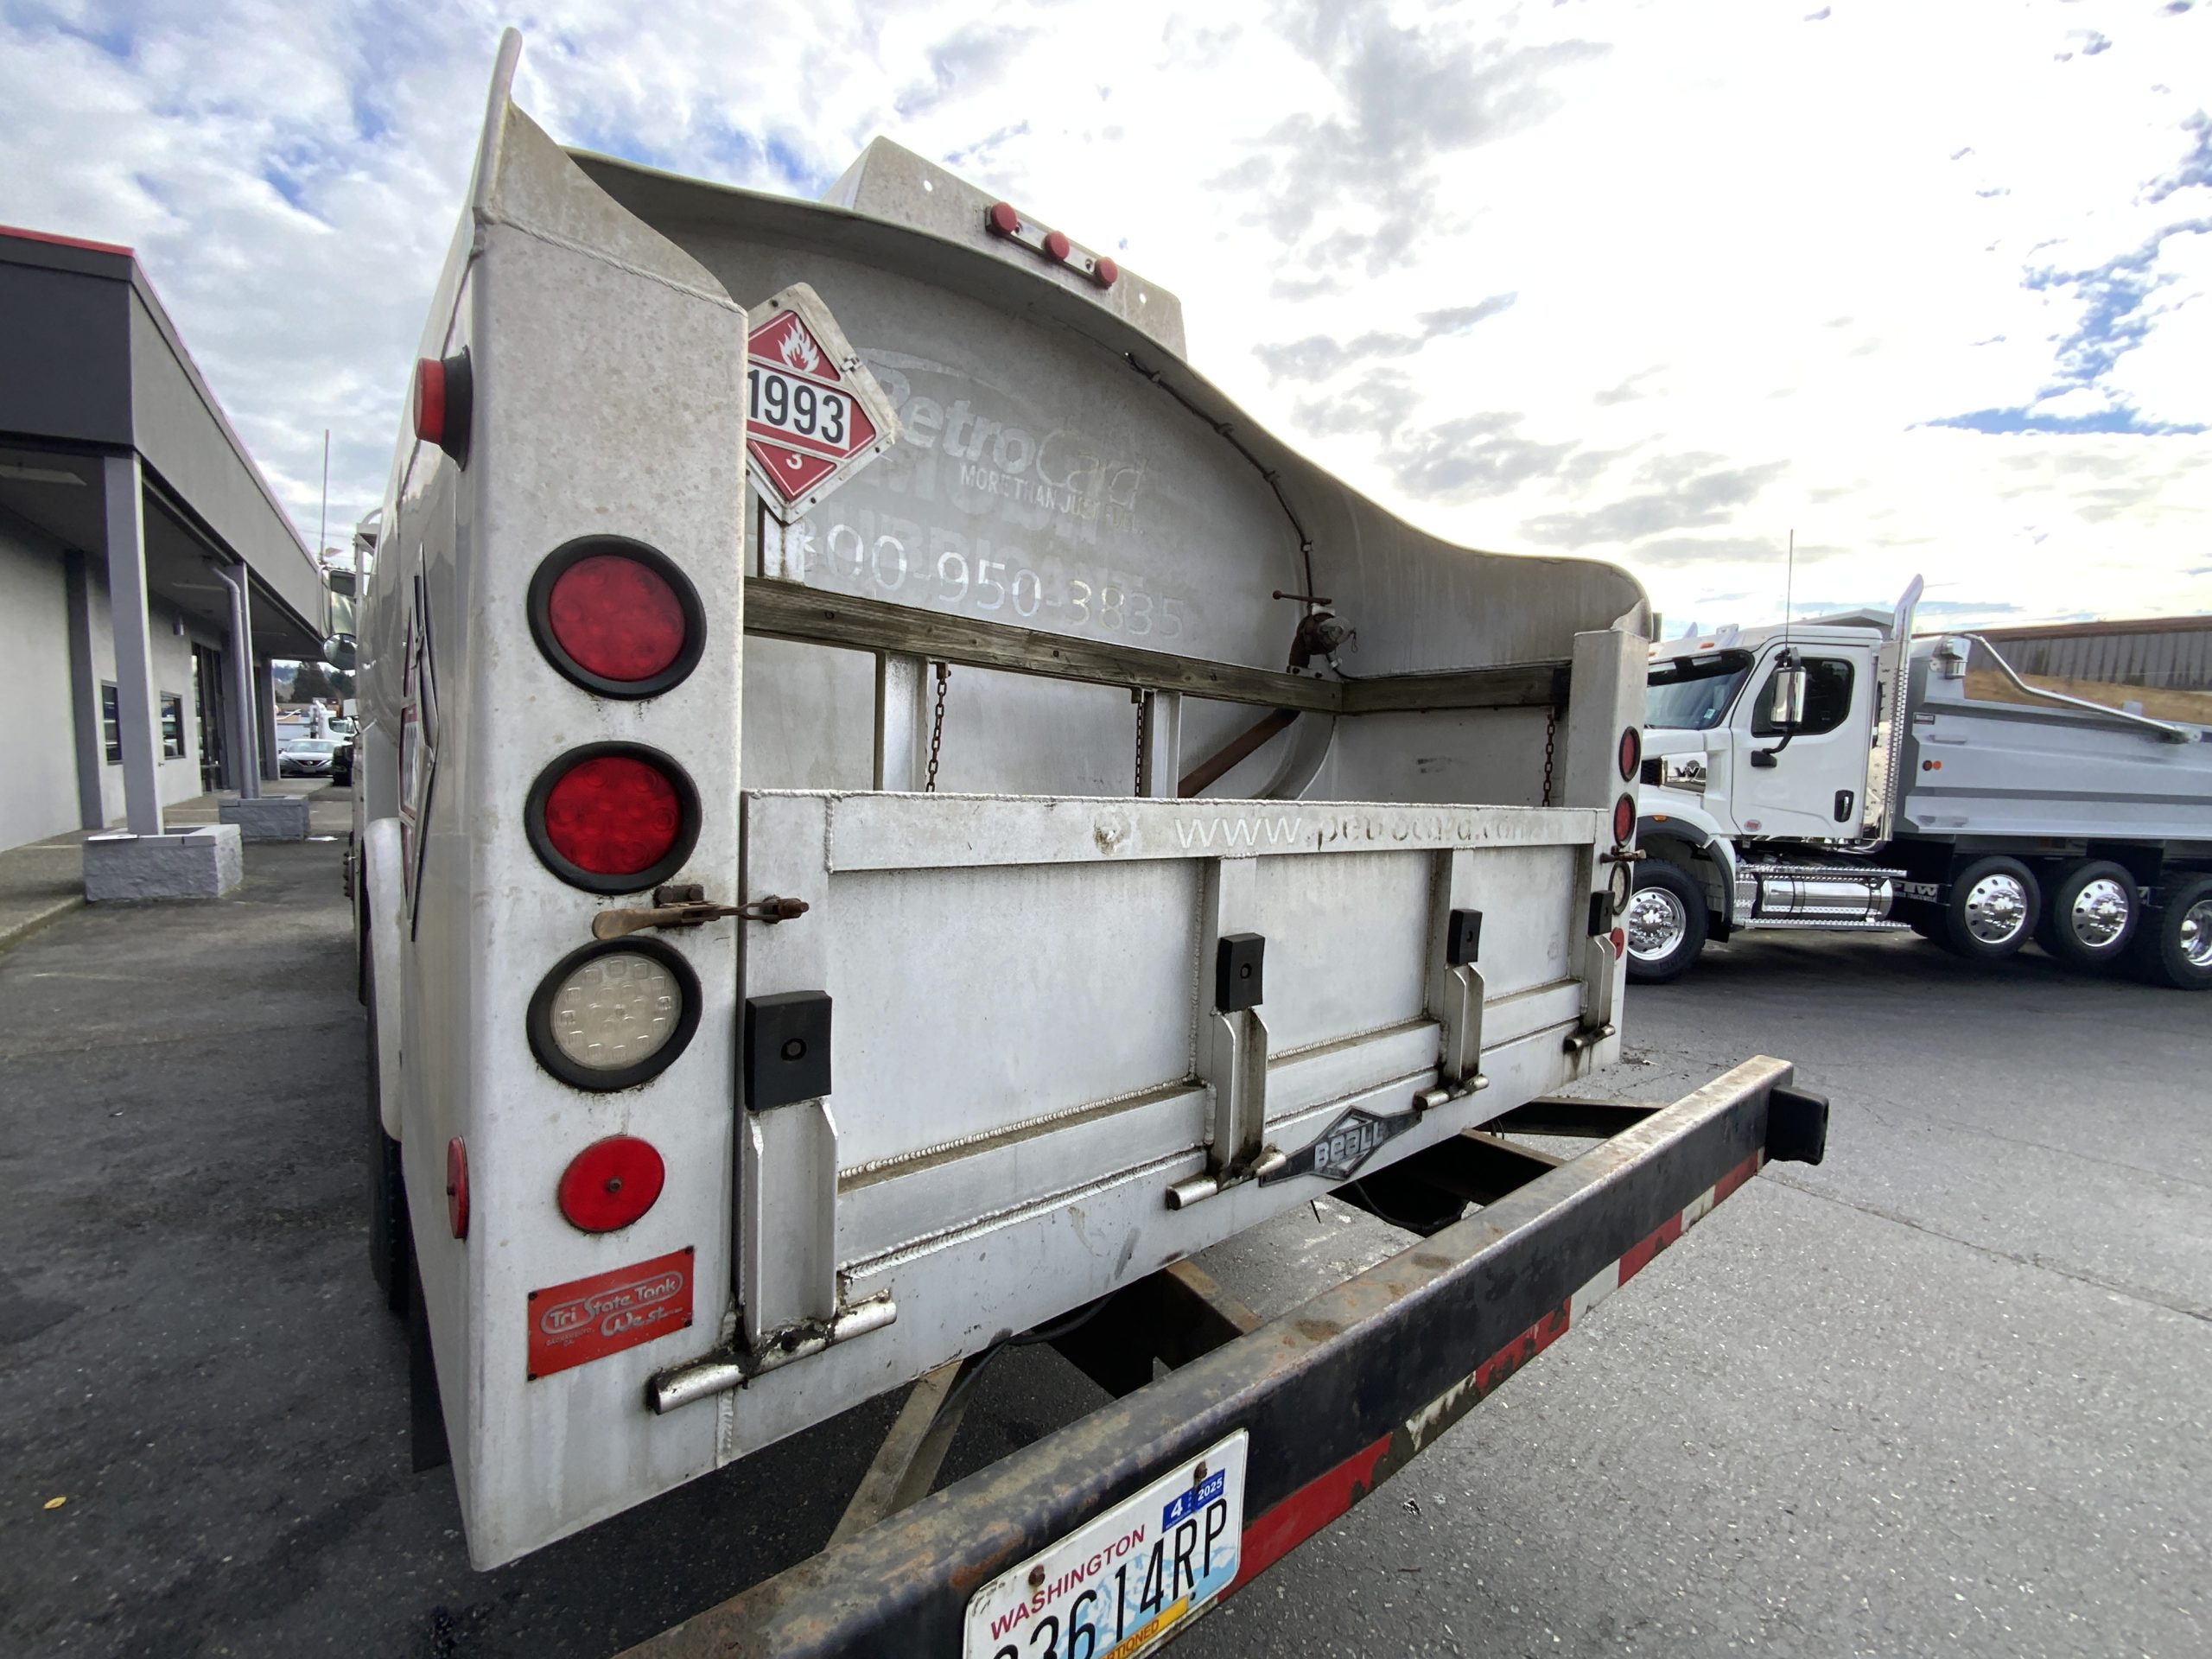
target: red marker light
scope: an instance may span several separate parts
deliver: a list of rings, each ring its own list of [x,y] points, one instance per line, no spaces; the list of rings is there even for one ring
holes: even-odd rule
[[[1632,797],[1625,794],[1619,797],[1613,810],[1611,825],[1614,842],[1624,846],[1633,837],[1636,827],[1636,807]]]
[[[1624,781],[1633,781],[1641,761],[1643,747],[1640,730],[1635,727],[1624,729],[1619,742],[1618,762],[1620,777]]]
[[[572,1224],[587,1232],[606,1233],[626,1227],[643,1217],[658,1198],[665,1184],[665,1167],[660,1154],[646,1141],[629,1135],[614,1135],[588,1146],[572,1160],[558,1182],[557,1201],[563,1215]]]
[[[1019,214],[1009,204],[1001,201],[993,205],[987,212],[987,228],[993,233],[1004,237],[1013,237],[1018,232],[1020,222]]]
[[[1102,256],[1096,260],[1090,275],[1093,281],[1102,288],[1110,288],[1118,279],[1119,272],[1117,264],[1111,257]]]
[[[1072,248],[1070,240],[1063,232],[1053,231],[1047,233],[1043,239],[1044,251],[1050,258],[1060,262],[1066,262]]]
[[[435,444],[442,444],[446,411],[446,382],[444,364],[435,359],[419,359],[416,370],[413,412],[414,432],[418,440]]]
[[[470,1217],[470,1198],[467,1154],[464,1140],[457,1137],[449,1140],[447,1154],[447,1193],[450,1234],[457,1240],[465,1240],[467,1235]]]
[[[442,359],[423,358],[416,363],[413,391],[413,427],[417,440],[435,445],[464,467],[467,463],[473,404],[473,370],[467,349]]]

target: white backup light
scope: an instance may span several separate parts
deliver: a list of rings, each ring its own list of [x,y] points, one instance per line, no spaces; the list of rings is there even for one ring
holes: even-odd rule
[[[595,1071],[624,1071],[652,1060],[677,1033],[683,1008],[684,993],[675,975],[661,962],[642,953],[626,950],[596,956],[572,968],[554,990],[550,1006],[552,1039],[561,1053],[573,1063]]]

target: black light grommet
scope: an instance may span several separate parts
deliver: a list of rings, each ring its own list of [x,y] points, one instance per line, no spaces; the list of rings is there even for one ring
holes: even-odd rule
[[[561,545],[542,561],[528,589],[526,609],[532,635],[541,652],[566,679],[596,695],[630,701],[663,694],[684,680],[702,659],[708,633],[705,611],[694,584],[679,566],[658,550],[633,539],[612,534],[578,537]],[[550,611],[553,591],[561,576],[583,560],[601,556],[628,559],[650,570],[669,586],[683,613],[685,638],[681,651],[664,670],[645,679],[635,681],[613,680],[582,665],[559,640],[552,626]]]
[[[663,941],[633,935],[614,940],[593,942],[561,958],[543,979],[532,996],[526,1015],[527,1038],[535,1058],[546,1071],[569,1085],[587,1091],[607,1092],[634,1087],[661,1073],[684,1052],[700,1021],[700,987],[696,974],[682,954]],[[648,957],[669,971],[680,987],[681,1001],[674,1032],[653,1054],[632,1065],[615,1070],[600,1070],[582,1065],[560,1051],[553,1029],[553,1002],[561,986],[575,969],[595,958],[624,953]]]
[[[530,844],[545,867],[565,881],[585,891],[607,896],[645,891],[666,880],[682,868],[696,845],[701,827],[701,804],[696,787],[683,769],[668,754],[645,745],[613,741],[587,744],[565,751],[539,773],[525,802],[524,829]],[[574,862],[554,846],[547,832],[545,819],[548,802],[555,788],[575,769],[588,761],[609,757],[633,759],[655,769],[669,782],[677,798],[680,822],[677,837],[665,855],[647,868],[626,874],[591,871]]]

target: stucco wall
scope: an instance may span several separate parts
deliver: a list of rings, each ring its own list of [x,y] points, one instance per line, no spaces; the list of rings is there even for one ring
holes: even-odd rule
[[[34,841],[79,828],[74,738],[71,709],[66,582],[60,549],[21,528],[0,522],[0,849]]]
[[[175,631],[175,620],[181,614],[156,601],[149,607],[153,679],[157,699],[171,693],[184,699],[185,755],[162,759],[158,764],[159,798],[166,806],[201,794],[199,734],[193,677],[192,647],[197,636],[202,644],[219,645],[212,636],[198,636],[189,624],[181,637]],[[101,683],[116,680],[113,631],[108,595],[98,563],[94,563],[89,588],[95,699]],[[106,763],[102,756],[102,800],[110,823],[121,820],[126,810],[123,766]],[[96,701],[89,715],[98,730],[100,710]]]
[[[76,772],[76,721],[84,721],[99,753],[102,804],[110,824],[125,814],[123,767],[105,760],[99,697],[101,683],[116,680],[111,616],[99,560],[87,559],[92,687],[86,708],[72,711],[67,596],[62,549],[26,525],[0,520],[0,850],[80,828]],[[178,633],[180,613],[157,601],[150,607],[153,675],[156,694],[173,694],[183,699],[185,754],[158,762],[160,797],[166,806],[202,793],[192,649],[195,643],[220,647],[221,640],[189,620]]]

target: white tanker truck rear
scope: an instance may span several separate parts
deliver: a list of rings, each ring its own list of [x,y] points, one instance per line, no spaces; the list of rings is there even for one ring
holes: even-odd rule
[[[910,1414],[1020,1333],[1041,1332],[1125,1399],[928,1503],[884,1503],[811,1570],[831,1611],[789,1585],[742,1619],[798,1618],[770,1647],[865,1645],[898,1619],[899,1651],[993,1651],[1017,1625],[1134,1652],[1327,1522],[1772,1156],[1818,1157],[1825,1109],[1761,1059],[1669,1109],[1552,1100],[1618,1058],[1647,616],[1637,583],[1604,563],[1471,553],[1407,527],[1268,436],[1187,365],[1174,296],[890,143],[873,144],[822,205],[753,194],[562,149],[510,103],[513,37],[504,44],[468,202],[433,303],[364,602],[358,886],[372,1033],[377,1269],[415,1321],[422,1445],[450,1447],[473,1560],[489,1568],[918,1378]],[[1261,1330],[1187,1258],[1331,1190],[1433,1235],[1318,1313]],[[1624,1135],[1564,1165],[1479,1128]],[[1129,1554],[1111,1605],[1084,1566],[1109,1522]],[[889,1484],[928,1490],[910,1443]]]

